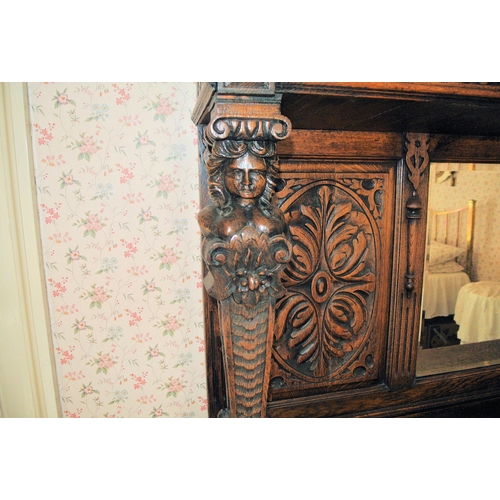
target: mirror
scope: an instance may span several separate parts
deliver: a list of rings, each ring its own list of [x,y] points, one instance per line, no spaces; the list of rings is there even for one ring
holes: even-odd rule
[[[500,165],[492,164],[457,163],[431,163],[428,210],[426,261],[424,276],[422,307],[422,321],[420,333],[419,358],[425,351],[425,359],[436,358],[443,359],[436,351],[452,347],[456,356],[465,349],[458,350],[457,346],[469,346],[466,350],[474,350],[483,364],[485,356],[490,362],[500,363],[500,269],[499,263],[500,243],[500,197],[497,190],[500,185]],[[467,261],[468,226],[472,230],[470,261]],[[473,220],[469,219],[472,205],[474,213]],[[417,363],[417,376],[421,374]],[[468,209],[459,212],[464,206]]]

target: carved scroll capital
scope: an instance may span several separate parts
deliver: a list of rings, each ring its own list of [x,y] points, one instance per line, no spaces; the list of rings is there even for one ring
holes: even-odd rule
[[[227,117],[218,117],[212,121],[207,127],[205,131],[205,136],[208,142],[212,143],[217,140],[238,140],[236,141],[272,140],[276,141],[285,139],[289,135],[291,128],[290,120],[283,116],[269,119],[246,119]]]

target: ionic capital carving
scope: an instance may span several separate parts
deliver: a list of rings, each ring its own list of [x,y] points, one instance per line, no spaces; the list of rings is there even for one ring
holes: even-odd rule
[[[231,117],[218,117],[209,124],[205,131],[205,136],[209,143],[218,140],[239,140],[250,141],[261,140],[266,141],[271,140],[276,141],[284,139],[289,135],[291,128],[290,120],[283,116],[269,119],[243,119]]]

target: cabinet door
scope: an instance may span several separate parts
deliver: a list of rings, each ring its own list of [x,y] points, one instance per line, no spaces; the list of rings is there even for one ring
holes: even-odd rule
[[[283,280],[287,293],[276,305],[275,336],[271,374],[270,399],[274,400],[372,384],[384,378],[385,356],[388,334],[394,212],[396,162],[351,163],[329,162],[298,162],[281,160],[281,189],[277,192],[278,202],[285,215],[293,245],[292,259],[285,270]]]

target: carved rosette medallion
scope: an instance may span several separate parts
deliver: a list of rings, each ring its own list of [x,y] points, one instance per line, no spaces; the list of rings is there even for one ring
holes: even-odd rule
[[[364,183],[350,178],[341,182],[307,181],[302,182],[292,181],[297,189],[284,187],[288,195],[281,205],[292,237],[292,257],[285,270],[283,281],[288,293],[277,303],[274,356],[281,370],[273,370],[273,377],[279,372],[281,379],[286,379],[286,386],[300,380],[310,382],[341,381],[348,378],[362,378],[370,375],[374,365],[375,343],[370,335],[377,301],[375,282],[379,258],[377,252],[380,247],[377,223],[381,209],[380,194],[383,183],[377,179]]]
[[[272,201],[275,189],[275,177],[277,173],[276,141],[285,138],[290,130],[289,120],[280,116],[267,119],[240,119],[232,117],[217,117],[205,128],[205,159],[209,177],[209,190],[213,203],[201,210],[198,218],[202,232],[202,255],[208,271],[204,279],[206,290],[219,304],[228,407],[220,416],[241,417],[265,417],[266,411],[274,321],[274,302],[286,292],[281,282],[281,273],[291,257],[291,245],[287,238],[286,223],[282,212]]]

